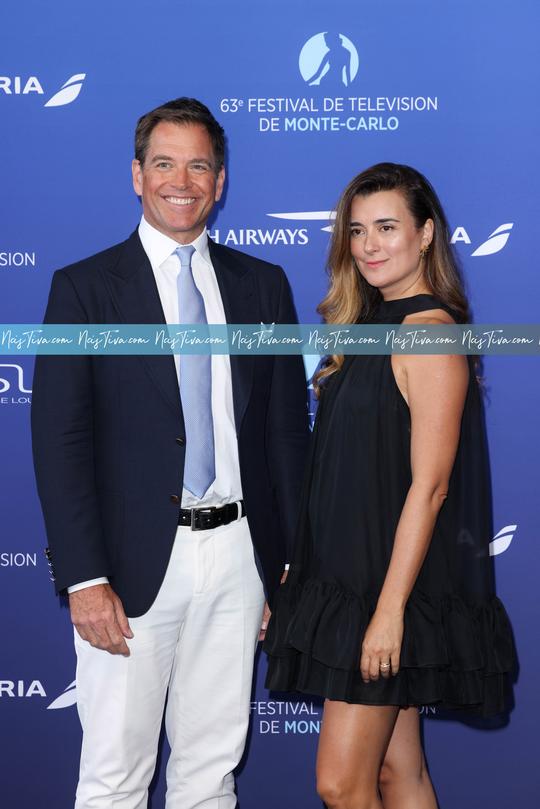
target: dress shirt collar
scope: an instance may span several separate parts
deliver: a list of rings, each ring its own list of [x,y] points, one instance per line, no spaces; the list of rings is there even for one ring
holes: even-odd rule
[[[138,231],[143,248],[147,255],[154,272],[168,258],[180,244],[156,229],[142,216]],[[210,266],[212,266],[209,252],[208,241],[208,233],[206,227],[199,236],[190,243],[195,249],[196,253]]]

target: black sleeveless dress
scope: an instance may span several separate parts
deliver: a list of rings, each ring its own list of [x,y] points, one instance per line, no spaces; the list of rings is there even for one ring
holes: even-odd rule
[[[393,547],[395,531],[411,481],[409,409],[395,382],[390,356],[346,356],[341,370],[330,377],[321,394],[304,486],[296,543],[287,582],[278,589],[264,647],[269,657],[266,687],[278,691],[298,691],[353,703],[408,706],[437,704],[445,708],[469,709],[486,716],[504,711],[507,674],[515,667],[515,653],[510,625],[503,605],[495,595],[489,544],[492,537],[490,476],[481,392],[469,357],[470,380],[462,420],[460,440],[447,497],[438,516],[428,552],[406,606],[399,672],[396,676],[364,684],[359,669],[362,640],[384,581]],[[431,295],[421,295],[381,303],[374,322],[401,323],[406,315],[446,306]]]

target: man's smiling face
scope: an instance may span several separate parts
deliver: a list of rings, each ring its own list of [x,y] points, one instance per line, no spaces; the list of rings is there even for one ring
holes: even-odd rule
[[[225,176],[224,168],[217,169],[211,141],[206,129],[200,124],[181,125],[169,122],[160,122],[152,130],[143,166],[138,160],[134,160],[132,166],[134,190],[141,197],[145,219],[158,230],[181,244],[189,244],[203,231],[214,204],[221,198]]]

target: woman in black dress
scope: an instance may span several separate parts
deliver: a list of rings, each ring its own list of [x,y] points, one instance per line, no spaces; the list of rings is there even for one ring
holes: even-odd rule
[[[507,675],[515,661],[511,629],[503,606],[495,595],[488,547],[492,534],[489,468],[481,396],[473,359],[458,355],[396,356],[332,356],[315,380],[320,399],[301,510],[296,547],[288,577],[278,592],[264,647],[269,655],[267,688],[317,694],[326,698],[317,761],[317,790],[329,809],[437,809],[421,746],[418,706],[433,705],[471,710],[484,716],[504,711]],[[449,243],[448,226],[438,198],[427,180],[413,168],[384,162],[364,171],[349,184],[338,205],[329,261],[331,288],[318,309],[328,323],[403,323],[415,327],[469,321],[468,306]]]

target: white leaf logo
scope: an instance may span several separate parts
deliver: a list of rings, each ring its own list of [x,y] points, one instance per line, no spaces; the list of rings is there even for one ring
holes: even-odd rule
[[[73,706],[77,703],[76,681],[73,681],[58,698],[57,698],[46,708],[49,710],[61,709]]]
[[[66,81],[62,87],[50,100],[46,102],[45,107],[56,107],[66,105],[72,103],[78,96],[82,87],[82,84],[87,74],[81,73],[83,74],[75,74]]]
[[[511,231],[513,227],[513,223],[507,223],[500,226],[490,234],[487,240],[482,243],[471,255],[474,257],[491,255],[500,251],[503,249],[507,242]]]
[[[495,536],[489,545],[489,550],[490,556],[495,556],[503,553],[508,549],[514,537],[514,533],[517,529],[517,525],[508,525],[501,529]]]

